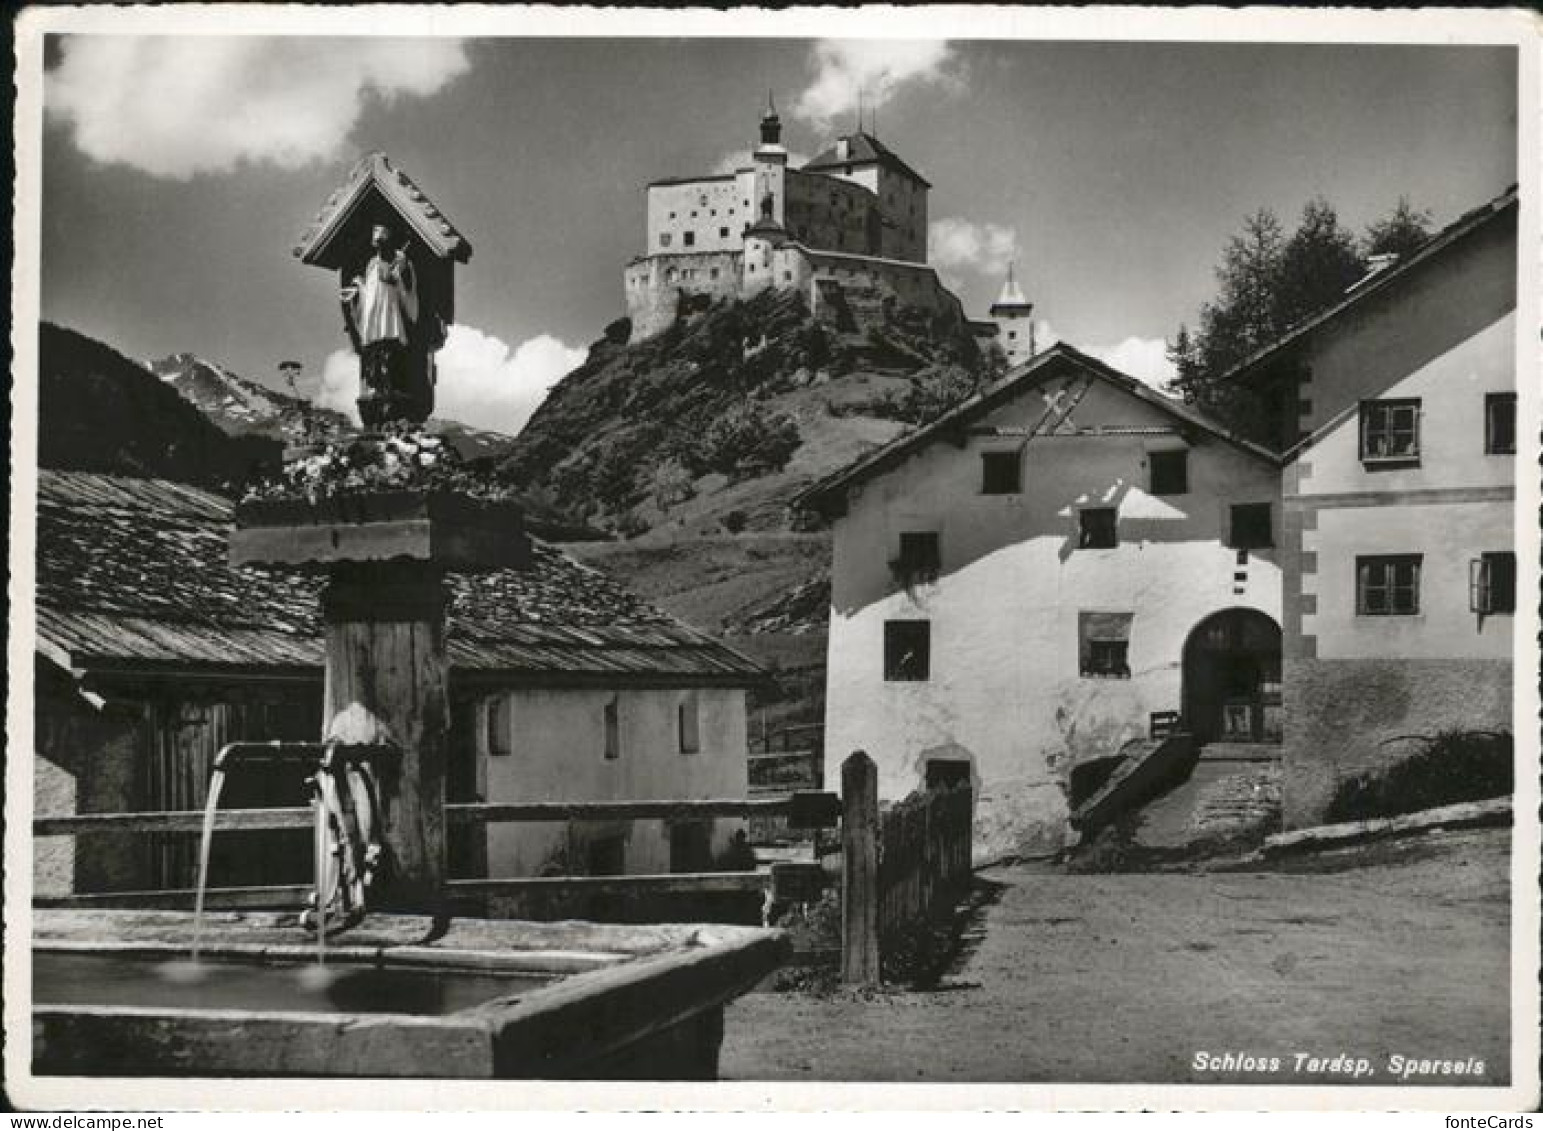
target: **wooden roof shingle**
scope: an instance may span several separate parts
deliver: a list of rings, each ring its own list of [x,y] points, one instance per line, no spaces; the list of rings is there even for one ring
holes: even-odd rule
[[[38,648],[46,657],[76,672],[99,671],[213,675],[240,670],[292,675],[319,671],[323,656],[319,578],[230,566],[226,551],[234,506],[221,496],[168,480],[46,470],[39,470],[36,592]],[[516,684],[664,682],[748,686],[765,675],[753,660],[647,604],[611,577],[576,561],[551,545],[534,541],[531,568],[451,577],[448,648],[454,673]]]

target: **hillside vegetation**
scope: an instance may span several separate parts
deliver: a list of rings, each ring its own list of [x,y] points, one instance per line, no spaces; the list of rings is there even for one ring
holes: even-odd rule
[[[829,596],[830,538],[809,516],[793,513],[788,503],[799,491],[962,398],[1001,370],[1001,358],[983,357],[964,328],[936,324],[920,311],[876,305],[838,324],[814,318],[798,294],[766,291],[744,302],[721,302],[693,311],[653,340],[629,344],[626,320],[611,325],[581,366],[556,386],[500,466],[522,492],[612,532],[618,540],[568,548],[590,563],[612,571],[647,599],[756,656],[774,672],[773,684],[753,701],[752,730],[820,720]]]

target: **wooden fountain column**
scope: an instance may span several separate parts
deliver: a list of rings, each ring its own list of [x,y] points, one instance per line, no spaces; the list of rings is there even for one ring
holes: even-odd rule
[[[322,598],[325,633],[324,741],[381,749],[373,764],[380,790],[380,834],[385,854],[370,901],[383,909],[422,911],[439,906],[446,874],[444,802],[449,723],[446,611],[448,594],[442,569],[431,563],[400,560],[333,565]]]

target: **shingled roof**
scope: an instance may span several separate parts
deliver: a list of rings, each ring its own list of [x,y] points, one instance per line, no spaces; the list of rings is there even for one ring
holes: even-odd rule
[[[471,258],[472,246],[427,197],[405,172],[395,167],[384,153],[374,152],[357,162],[344,185],[333,193],[293,250],[294,255],[307,264],[334,269],[340,267],[345,253],[339,238],[345,227],[345,222],[372,198],[382,199],[404,219],[436,256],[464,263]]]
[[[222,497],[176,482],[89,473],[41,470],[38,482],[37,563],[37,651],[73,674],[319,676],[323,655],[318,579],[229,566],[226,553],[233,506]],[[453,577],[448,646],[454,675],[511,684],[748,686],[765,674],[754,661],[640,600],[610,577],[537,540],[531,569]]]
[[[892,469],[915,452],[940,438],[957,436],[964,427],[1040,383],[1073,368],[1101,380],[1151,406],[1177,422],[1180,427],[1215,437],[1259,460],[1278,467],[1280,458],[1273,452],[1230,431],[1204,413],[1160,393],[1132,377],[1062,342],[1044,351],[928,423],[902,435],[803,491],[792,500],[793,507],[823,511],[840,502],[851,487]]]
[[[848,156],[839,156],[839,142],[828,147],[802,166],[802,170],[812,172],[824,169],[839,168],[851,165],[880,164],[904,173],[927,188],[932,187],[930,182],[876,138],[865,132],[859,132],[842,139],[848,143]]]

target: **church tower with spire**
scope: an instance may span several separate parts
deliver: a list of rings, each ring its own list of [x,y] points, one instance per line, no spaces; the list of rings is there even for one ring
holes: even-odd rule
[[[998,297],[989,310],[989,318],[998,328],[997,342],[1001,345],[1010,366],[1015,366],[1030,359],[1036,353],[1032,318],[1033,306],[1025,297],[1015,278],[1015,264],[1010,262],[1006,279]]]

